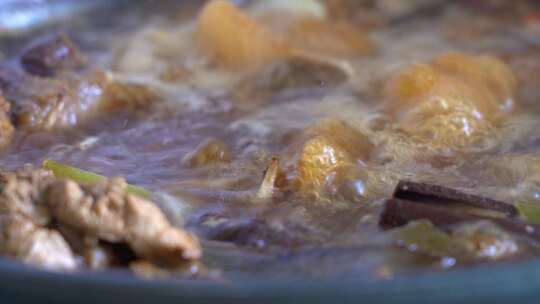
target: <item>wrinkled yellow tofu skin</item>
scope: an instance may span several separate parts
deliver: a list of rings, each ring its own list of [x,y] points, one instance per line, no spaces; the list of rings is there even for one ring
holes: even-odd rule
[[[222,0],[215,0],[209,2],[202,10],[198,19],[198,38],[203,50],[210,52],[213,56],[225,66],[233,68],[253,67],[265,64],[283,56],[288,52],[288,46],[284,40],[228,1]]]
[[[276,13],[267,15],[262,18],[251,17],[247,11],[245,11],[226,0],[214,0],[207,3],[198,17],[197,32],[198,43],[203,51],[209,54],[221,65],[230,69],[251,69],[260,67],[275,61],[291,58],[304,58],[310,60],[319,56],[350,57],[357,55],[366,55],[372,53],[374,47],[367,34],[350,25],[341,22],[337,24],[330,20],[305,17],[295,17],[293,21],[282,22],[283,17]]]
[[[348,168],[356,168],[368,160],[373,146],[368,137],[358,130],[337,119],[328,119],[318,123],[306,129],[298,141],[294,144],[292,153],[294,161],[292,168],[286,168],[289,172],[294,171],[295,178],[293,183],[300,192],[324,192],[329,188],[338,186],[328,183],[335,183],[336,175],[341,175],[349,171]]]
[[[518,87],[517,80],[508,66],[503,62],[493,57],[487,56],[476,56],[457,53],[449,53],[440,56],[430,63],[414,65],[392,77],[386,84],[384,90],[385,110],[394,120],[399,128],[415,139],[429,143],[434,147],[449,148],[462,148],[482,142],[485,138],[505,120],[515,107],[515,103]]]

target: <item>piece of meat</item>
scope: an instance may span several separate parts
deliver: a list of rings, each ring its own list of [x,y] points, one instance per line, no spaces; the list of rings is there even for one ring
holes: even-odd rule
[[[106,112],[116,112],[130,110],[143,109],[154,103],[156,101],[160,100],[162,96],[158,91],[147,85],[136,83],[128,83],[112,80],[106,86],[100,103],[101,105],[100,109]]]
[[[24,169],[16,172],[0,172],[0,181],[1,185],[0,198],[0,253],[20,260],[26,263],[49,269],[60,270],[71,270],[76,268],[76,260],[69,246],[61,235],[56,231],[44,227],[51,222],[51,218],[43,202],[42,192],[48,185],[53,178],[49,171]]]
[[[4,98],[2,91],[0,88],[0,148],[7,146],[10,142],[14,132],[14,128],[9,117],[10,105]]]
[[[23,169],[15,172],[0,172],[0,181],[1,185],[0,198],[0,253],[20,260],[26,263],[54,270],[72,270],[76,268],[76,260],[69,246],[61,235],[56,231],[45,228],[52,220],[43,200],[43,190],[49,185],[53,178],[49,171],[40,170]]]
[[[136,196],[131,195],[127,195],[126,200],[125,219],[126,223],[127,241],[131,248],[140,256],[161,264],[176,264],[185,260],[199,259],[201,253],[200,246],[196,238],[192,235],[182,230],[173,227],[159,208],[150,202]]]
[[[124,210],[125,182],[118,179],[113,179],[110,184],[104,183],[100,184],[88,189],[96,195],[87,195],[86,191],[73,181],[69,181],[60,180],[53,183],[47,193],[47,201],[49,202],[50,212],[60,221],[70,226],[83,229],[86,234],[95,235],[102,239],[112,242],[121,242],[124,238],[124,231],[125,227],[123,217]]]
[[[52,180],[53,176],[49,171],[41,170],[24,169],[14,172],[0,172],[0,182],[2,185],[0,193],[0,213],[5,214],[17,214],[25,218],[29,221],[37,225],[45,225],[49,223],[51,219],[47,207],[44,203],[42,194],[44,190]]]
[[[94,235],[89,235],[84,232],[59,223],[55,223],[54,228],[61,233],[75,254],[84,259],[85,266],[92,270],[100,270],[109,267],[119,267],[126,266],[132,261],[136,259],[136,257],[132,250],[125,244],[114,244],[100,240]]]
[[[201,248],[196,238],[188,233],[171,225],[159,208],[149,201],[127,193],[125,180],[117,178],[100,184],[84,186],[80,186],[75,182],[67,180],[59,180],[52,184],[47,194],[47,199],[50,205],[50,211],[57,220],[90,234],[96,235],[101,239],[111,242],[125,242],[132,248],[136,255],[153,261],[157,263],[174,264],[187,260],[200,258]]]
[[[189,260],[197,260],[201,255],[201,249],[197,239],[189,233],[172,226],[158,207],[151,202],[133,195],[126,193],[126,182],[120,178],[104,181],[98,184],[81,186],[72,181],[56,179],[49,171],[26,168],[15,172],[0,172],[0,253],[20,260],[27,263],[44,267],[50,269],[65,270],[78,268],[75,255],[82,258],[89,269],[101,269],[112,266],[125,266],[137,259],[148,259],[157,265],[178,266]]]
[[[73,42],[64,33],[43,38],[32,44],[24,51],[20,59],[22,68],[14,65],[0,65],[0,93],[11,105],[11,116],[14,124],[17,128],[48,130],[73,126],[105,112],[112,113],[126,110],[130,111],[147,106],[160,99],[158,93],[147,85],[128,83],[115,80],[103,70],[89,64]],[[1,113],[10,111],[9,107],[4,107],[0,102],[0,128],[3,121]],[[5,136],[0,131],[0,146],[3,138],[12,133],[5,127],[0,130],[7,130]]]
[[[107,82],[106,74],[98,70],[82,75],[73,74],[65,78],[40,78],[25,73],[15,68],[5,66],[0,68],[0,87],[4,92],[4,96],[12,106],[12,113],[14,124],[18,127],[29,129],[41,129],[48,130],[56,128],[76,125],[86,117],[95,114]]]
[[[61,32],[46,36],[32,43],[24,50],[20,60],[23,67],[30,74],[43,77],[52,77],[65,70],[71,70],[84,67],[88,61],[77,47],[65,33]]]
[[[51,270],[74,270],[77,265],[76,260],[69,246],[62,236],[56,231],[39,227],[34,224],[28,219],[18,214],[0,214],[0,229],[2,232],[0,235],[0,253],[17,259],[29,264],[39,266]]]
[[[73,126],[104,113],[116,113],[122,111],[132,111],[138,109],[144,109],[160,100],[160,93],[148,86],[141,84],[134,84],[113,80],[104,72],[98,69],[77,74],[71,73],[58,78],[43,78],[30,75],[12,67],[0,66],[0,90],[3,89],[5,98],[12,104],[11,111],[14,124],[19,128],[49,130]],[[0,123],[2,122],[0,114]]]

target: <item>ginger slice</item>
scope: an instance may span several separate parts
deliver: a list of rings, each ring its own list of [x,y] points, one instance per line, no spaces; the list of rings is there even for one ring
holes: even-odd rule
[[[257,193],[257,197],[261,199],[268,199],[272,197],[276,186],[276,182],[278,178],[280,173],[279,160],[277,157],[273,157],[271,160],[269,165],[267,169],[260,187]]]

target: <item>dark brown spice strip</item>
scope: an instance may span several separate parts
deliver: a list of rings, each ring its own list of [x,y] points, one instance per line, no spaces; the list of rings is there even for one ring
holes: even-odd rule
[[[515,234],[528,236],[540,242],[540,225],[533,225],[529,224],[517,217],[503,218],[496,218],[474,214],[461,212],[453,208],[443,205],[432,205],[399,199],[388,199],[381,214],[379,224],[383,229],[390,229],[404,225],[411,221],[423,219],[428,219],[436,226],[443,228],[457,223],[475,220],[488,220],[492,221],[504,229]]]
[[[491,199],[486,197],[468,194],[454,189],[436,185],[406,181],[400,181],[396,187],[394,194],[394,198],[435,205],[439,205],[460,204],[472,207],[500,212],[509,217],[513,217],[519,215],[517,208],[511,204]]]

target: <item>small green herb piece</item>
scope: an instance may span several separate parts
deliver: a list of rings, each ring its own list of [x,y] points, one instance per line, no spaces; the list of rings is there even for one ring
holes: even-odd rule
[[[540,224],[540,203],[528,202],[519,202],[515,205],[519,211],[519,212],[527,221],[528,222],[532,224]]]
[[[450,235],[436,227],[428,220],[417,220],[393,231],[393,238],[403,243],[411,249],[434,256],[439,256],[441,257],[449,255],[453,249],[453,241]]]
[[[97,183],[105,179],[106,177],[95,173],[79,169],[75,167],[69,166],[53,160],[45,160],[43,163],[43,168],[46,169],[51,170],[56,177],[63,178],[67,178],[72,180],[78,183],[83,183],[90,184]],[[127,192],[145,198],[150,198],[152,195],[152,193],[144,188],[132,185],[127,185]]]

